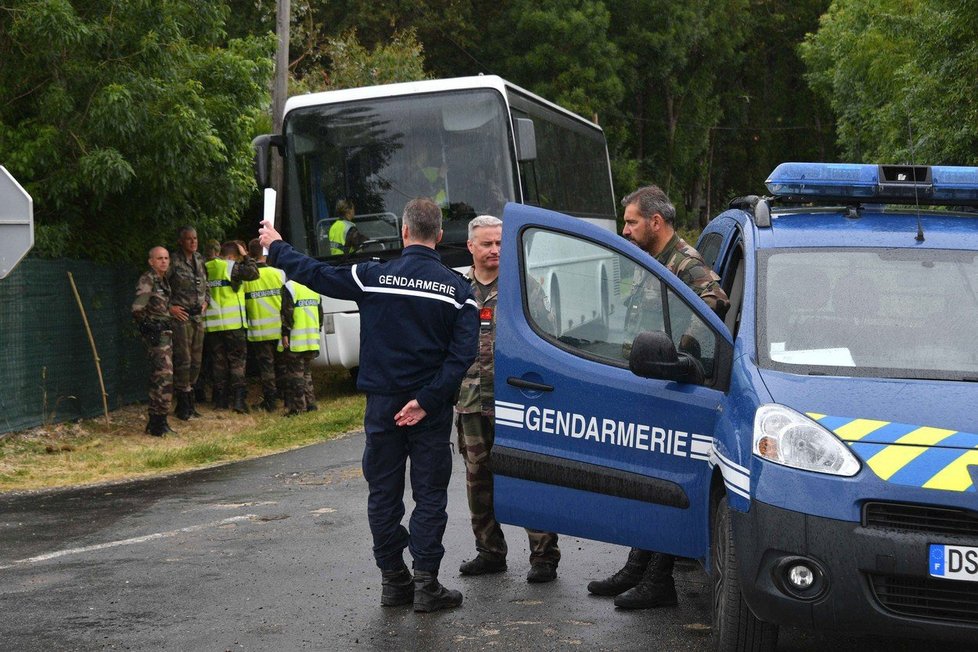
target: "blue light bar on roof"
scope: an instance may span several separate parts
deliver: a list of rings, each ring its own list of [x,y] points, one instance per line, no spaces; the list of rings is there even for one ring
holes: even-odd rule
[[[957,202],[972,203],[978,198],[978,168],[972,167],[944,166],[932,166],[932,173],[934,192],[934,198],[952,205]]]
[[[978,167],[812,163],[782,163],[769,176],[765,184],[771,194],[782,200],[799,202],[848,201],[882,203],[956,205],[978,205]]]
[[[860,198],[872,198],[877,195],[879,180],[878,166],[863,164],[811,163],[781,163],[771,174],[766,182],[767,189],[775,196],[801,199],[808,198],[812,200],[824,197],[835,198],[843,197]]]

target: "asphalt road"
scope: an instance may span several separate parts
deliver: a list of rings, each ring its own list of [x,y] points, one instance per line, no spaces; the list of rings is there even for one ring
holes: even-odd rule
[[[620,547],[562,536],[563,559],[556,582],[536,586],[526,583],[528,548],[522,530],[504,527],[510,548],[508,573],[476,578],[458,577],[457,566],[474,553],[465,499],[462,460],[455,458],[441,580],[466,596],[461,609],[417,615],[408,607],[379,607],[379,571],[374,567],[365,513],[367,489],[359,468],[364,435],[356,435],[269,457],[163,479],[62,492],[0,497],[0,650],[471,650],[494,649],[559,650],[709,650],[710,591],[703,571],[685,564],[676,570],[681,605],[675,609],[629,612],[614,609],[610,600],[587,595],[586,582],[617,570],[626,554]],[[824,650],[902,650],[902,644],[819,637],[810,632],[785,630],[778,649],[788,652]]]

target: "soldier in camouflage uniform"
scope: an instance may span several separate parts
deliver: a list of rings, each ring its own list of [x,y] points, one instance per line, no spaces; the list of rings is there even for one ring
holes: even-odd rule
[[[294,281],[288,281],[281,287],[281,339],[278,348],[284,359],[285,365],[285,392],[286,416],[294,416],[306,411],[313,411],[317,409],[310,367],[312,362],[319,354],[319,336],[323,319],[323,314],[320,296],[305,286]]]
[[[248,254],[255,260],[260,276],[258,280],[244,282],[246,312],[248,320],[248,347],[257,365],[262,385],[262,400],[260,407],[269,412],[275,411],[278,392],[277,387],[282,381],[278,378],[279,370],[285,367],[283,357],[277,350],[281,336],[281,289],[285,281],[284,273],[276,268],[268,266],[259,241],[256,237],[248,243]]]
[[[494,515],[493,504],[493,477],[489,467],[489,456],[494,440],[494,352],[501,221],[493,216],[479,216],[469,223],[468,247],[473,256],[473,265],[467,274],[480,312],[479,354],[463,379],[456,408],[460,450],[466,465],[467,492],[473,531],[476,539],[477,557],[460,565],[462,575],[477,575],[506,571],[507,546],[502,530]],[[555,579],[560,556],[557,534],[528,529],[531,568],[527,576],[528,582],[547,582]],[[537,306],[535,313],[552,317],[543,290],[534,284],[534,290],[529,299],[531,306]]]
[[[213,387],[213,338],[208,338],[205,327],[199,374],[194,385],[194,403],[201,403],[206,402],[207,398],[206,388],[209,386]],[[206,269],[206,264],[220,256],[221,243],[214,238],[207,240],[204,246],[204,263]]]
[[[173,324],[173,342],[174,386],[177,404],[174,416],[183,420],[200,415],[196,410],[196,397],[192,389],[200,373],[204,334],[203,315],[208,304],[207,275],[203,259],[197,251],[198,239],[195,228],[183,225],[178,232],[179,250],[175,251],[166,277],[172,290],[170,308]]]
[[[221,257],[207,263],[208,277],[207,285],[211,293],[208,311],[205,316],[205,322],[208,326],[208,336],[214,338],[213,364],[215,407],[226,407],[233,398],[232,408],[237,412],[245,413],[249,412],[246,402],[247,387],[245,373],[247,357],[246,315],[243,282],[257,279],[259,274],[255,261],[247,255],[244,245],[236,240],[222,244]]]
[[[648,186],[631,193],[621,201],[625,208],[623,235],[654,257],[688,286],[722,318],[729,307],[729,301],[719,282],[719,278],[705,262],[700,254],[675,233],[675,208],[661,189],[656,186]],[[627,609],[638,609],[677,605],[677,597],[672,575],[674,556],[633,548],[624,567],[607,579],[590,582],[587,589],[596,595],[615,596],[615,606]],[[638,273],[626,306],[626,332],[636,334],[641,331],[663,329],[652,315],[662,309],[648,310],[648,306],[661,306],[659,283],[650,275]],[[697,357],[699,352],[698,336],[695,327],[689,327],[683,335],[678,348]]]
[[[166,275],[170,260],[168,250],[158,246],[149,251],[148,262],[151,269],[141,275],[136,286],[136,295],[131,309],[147,349],[150,366],[148,420],[146,432],[154,436],[164,436],[166,432],[172,432],[167,422],[173,390],[173,374],[170,308],[171,291]]]

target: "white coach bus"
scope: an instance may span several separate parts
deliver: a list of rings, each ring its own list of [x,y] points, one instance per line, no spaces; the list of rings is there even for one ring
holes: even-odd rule
[[[284,160],[282,211],[276,223],[285,240],[309,255],[334,264],[349,264],[373,258],[395,258],[401,250],[400,221],[405,203],[418,196],[430,196],[443,207],[444,236],[438,248],[445,264],[462,270],[472,263],[466,245],[468,220],[483,213],[501,217],[505,202],[516,202],[559,211],[614,230],[616,212],[606,140],[600,126],[495,76],[471,77],[403,83],[317,93],[289,98],[284,111],[283,133],[256,137],[256,174],[260,188],[269,188],[269,153],[273,148]],[[601,287],[574,289],[574,315],[562,314],[560,297],[571,289],[558,287],[552,267],[527,270],[544,286],[559,322],[558,332],[576,334],[591,324],[606,324],[619,290],[619,271],[612,268],[612,260],[560,261],[558,251],[553,265],[607,266],[589,278],[601,279]],[[359,366],[359,315],[355,303],[323,297],[324,324],[318,364],[353,369]],[[332,228],[344,212],[361,236],[356,242],[339,242],[346,227]]]

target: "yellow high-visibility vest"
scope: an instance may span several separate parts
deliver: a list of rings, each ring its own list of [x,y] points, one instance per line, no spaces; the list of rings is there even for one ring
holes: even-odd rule
[[[350,221],[340,218],[332,224],[329,230],[328,235],[330,243],[330,251],[331,255],[341,255],[347,253],[346,242],[347,233],[354,225]]]
[[[207,262],[205,266],[207,270],[210,299],[204,318],[206,332],[218,332],[246,328],[246,315],[244,305],[244,295],[243,288],[239,287],[237,291],[232,288],[231,279],[232,262],[219,258]]]
[[[276,268],[264,266],[258,268],[259,278],[252,281],[247,281],[242,284],[245,297],[245,307],[247,319],[247,340],[254,342],[271,341],[278,340],[281,335],[281,289],[285,282],[284,273]]]
[[[293,352],[320,351],[320,334],[321,328],[318,306],[321,300],[320,295],[300,283],[289,280],[285,284],[292,298],[294,306],[293,317],[293,325],[290,335],[289,349]],[[280,342],[278,351],[284,350]]]

